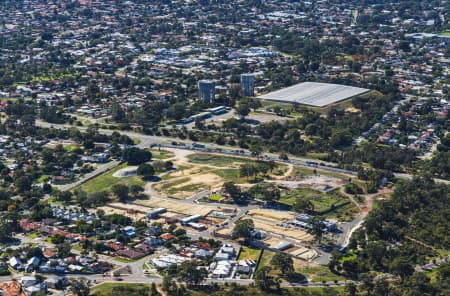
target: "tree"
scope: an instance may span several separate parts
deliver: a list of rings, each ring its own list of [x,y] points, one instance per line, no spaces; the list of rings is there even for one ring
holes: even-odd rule
[[[135,184],[134,184],[130,186],[130,192],[135,199],[140,193],[141,193],[145,190],[144,189],[142,186]]]
[[[319,243],[320,245],[322,238],[322,237],[325,231],[325,227],[326,227],[321,218],[317,217],[313,217],[310,222],[311,226],[312,227],[308,229],[308,233],[312,234]]]
[[[257,174],[257,170],[255,165],[253,164],[249,164],[245,163],[240,166],[240,176],[249,178],[249,177],[258,175]]]
[[[243,118],[249,114],[250,113],[250,109],[248,105],[247,104],[239,103],[238,107],[236,107],[236,113]]]
[[[274,284],[274,280],[272,276],[270,276],[270,274],[271,268],[268,266],[264,266],[256,272],[254,276],[254,280],[256,284],[260,289],[265,291],[270,290],[271,286]]]
[[[345,290],[348,295],[349,296],[356,296],[357,290],[357,288],[355,284],[351,282],[349,283],[345,286]]]
[[[157,290],[156,284],[153,282],[151,285],[150,292],[150,296],[157,296],[161,295]]]
[[[201,283],[207,275],[207,271],[203,268],[198,268],[197,264],[193,261],[183,261],[185,262],[181,263],[178,269],[177,275],[180,279],[181,280],[189,284],[190,285],[197,285]]]
[[[61,191],[57,193],[56,196],[55,195],[57,201],[67,202],[71,201],[72,197],[72,193],[69,191]]]
[[[378,296],[388,296],[389,294],[390,289],[389,288],[389,283],[388,281],[384,279],[379,279],[381,280],[376,280],[374,283],[374,294]]]
[[[71,246],[69,242],[63,242],[57,246],[57,251],[59,259],[60,258],[66,258],[70,256],[71,248]]]
[[[78,279],[72,279],[70,282],[70,288],[72,292],[73,293],[77,296],[89,296],[90,293],[90,289],[86,279],[82,278]]]
[[[250,149],[251,155],[257,158],[259,158],[260,157],[262,152],[262,148],[258,145],[253,145],[255,146],[251,146]]]
[[[414,267],[409,262],[402,258],[395,258],[392,263],[390,267],[391,270],[393,274],[398,275],[403,280],[407,277],[411,276],[414,272]]]
[[[147,179],[154,175],[155,171],[153,166],[149,164],[144,163],[139,165],[137,170],[137,174],[144,177],[146,179]]]
[[[303,213],[312,213],[314,210],[314,206],[310,200],[311,199],[302,196],[298,196],[296,199],[294,205],[293,203],[293,208],[296,212]]]
[[[336,268],[337,265],[338,267],[341,257],[342,259],[342,253],[337,250],[339,249],[334,248],[331,253],[331,258],[328,264],[329,269],[333,272],[335,272]]]
[[[274,202],[279,200],[281,196],[281,192],[279,188],[274,184],[270,183],[265,189],[264,195],[264,199],[270,202]]]
[[[286,161],[290,159],[289,158],[288,156],[285,152],[281,152],[279,155],[279,159],[282,160]]]
[[[25,176],[20,176],[22,177],[18,177],[15,181],[15,185],[16,185],[19,192],[22,192],[27,191],[31,189],[32,183],[29,177]]]
[[[285,275],[293,272],[294,270],[293,260],[291,256],[283,252],[278,252],[272,257],[271,262],[272,265],[280,270],[283,275]]]
[[[2,243],[2,244],[11,242],[13,239],[12,235],[13,231],[11,224],[3,219],[2,220],[0,223],[0,243]]]
[[[360,277],[362,283],[362,287],[367,291],[367,295],[371,295],[372,291],[374,288],[374,276],[369,273],[363,273],[365,274],[361,274]]]
[[[128,186],[121,184],[115,184],[112,188],[112,192],[118,197],[120,201],[123,201],[127,199],[129,194],[129,190]]]
[[[146,162],[151,160],[152,156],[151,152],[145,149],[141,149],[134,147],[130,147],[132,148],[128,148],[123,151],[123,159],[128,162],[129,165],[138,165]]]
[[[230,181],[229,182],[225,182],[223,185],[223,189],[224,193],[229,195],[233,200],[237,200],[241,198],[242,194],[241,190],[234,182]]]
[[[162,290],[168,292],[169,292],[172,286],[172,281],[170,277],[171,276],[165,275],[164,274],[162,281]]]
[[[246,240],[250,240],[252,236],[252,232],[254,228],[254,225],[253,220],[249,219],[241,219],[243,220],[236,221],[232,233],[232,237],[235,238],[241,237],[245,239]]]
[[[125,120],[126,115],[123,109],[122,108],[119,104],[113,104],[111,107],[111,113],[112,119],[116,122],[121,122],[124,118]]]

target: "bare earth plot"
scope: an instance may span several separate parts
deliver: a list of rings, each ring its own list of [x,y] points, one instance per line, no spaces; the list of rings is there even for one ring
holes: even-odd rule
[[[283,221],[288,221],[294,219],[294,215],[287,212],[278,211],[263,209],[256,209],[249,211],[248,215],[253,221],[256,228],[270,233],[274,233],[279,235],[289,237],[301,241],[311,241],[314,237],[305,231],[301,229],[297,228],[291,228],[275,225]]]
[[[200,204],[193,205],[193,204],[177,202],[176,200],[168,200],[156,197],[153,197],[148,200],[138,200],[134,202],[136,205],[140,205],[149,207],[154,208],[158,208],[160,207],[165,208],[169,211],[189,215],[194,215],[198,214],[199,215],[206,216],[210,212],[216,210],[221,210],[218,207]]]
[[[247,183],[248,180],[239,177],[239,168],[241,164],[254,162],[243,158],[230,157],[206,153],[200,153],[193,151],[189,151],[178,149],[166,149],[175,156],[171,159],[178,170],[165,176],[162,181],[157,184],[151,184],[146,193],[151,196],[153,195],[168,196],[175,198],[184,199],[189,198],[199,192],[207,190],[214,191],[220,190],[224,182],[229,181],[233,181],[239,183]],[[287,169],[287,166],[280,166],[281,169]]]

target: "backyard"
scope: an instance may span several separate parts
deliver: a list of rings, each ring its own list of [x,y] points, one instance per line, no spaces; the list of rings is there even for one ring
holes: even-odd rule
[[[254,248],[243,246],[239,255],[238,260],[253,260],[257,261],[260,255],[262,250]]]

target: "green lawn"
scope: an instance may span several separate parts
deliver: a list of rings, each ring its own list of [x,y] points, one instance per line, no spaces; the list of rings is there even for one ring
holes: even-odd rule
[[[210,201],[214,201],[217,202],[223,199],[223,198],[224,197],[219,194],[214,194],[210,196],[209,199]]]
[[[81,145],[69,144],[71,145],[68,145],[64,146],[64,150],[65,150],[69,152],[71,152],[75,150],[76,149],[81,147]]]
[[[439,32],[438,35],[445,36],[450,36],[450,30],[444,30],[446,31]]]
[[[356,259],[357,255],[357,252],[355,251],[351,251],[339,260],[339,264],[340,262],[341,264],[346,261],[351,260],[352,260]]]
[[[314,168],[295,166],[293,171],[295,175],[302,176],[310,176],[314,174]],[[345,175],[335,172],[319,170],[315,170],[317,174],[322,175],[339,179],[348,180],[349,177]]]
[[[321,192],[308,188],[298,188],[293,190],[292,190],[287,194],[281,197],[280,202],[292,206],[295,202],[297,198],[298,197],[302,197],[311,198],[315,196],[321,195]]]
[[[343,206],[341,206],[330,212],[326,213],[323,217],[329,219],[334,218],[340,221],[343,221],[348,222],[354,219],[354,218],[358,212],[359,212],[357,208],[353,203],[349,202],[349,203]]]
[[[226,181],[231,181],[239,183],[241,181],[239,169],[229,168],[224,168],[222,169],[218,169],[210,171],[208,172],[210,172],[221,177],[222,178]]]
[[[331,272],[328,267],[320,265],[316,265],[318,266],[304,266],[297,269],[296,271],[306,276],[310,281],[315,282],[320,282],[324,281],[328,282],[337,280],[338,281],[345,280],[345,277],[337,275]]]
[[[35,239],[39,237],[39,234],[35,232],[32,233],[26,236],[29,238],[34,239]]]
[[[302,274],[307,277],[310,281],[315,282],[330,281],[339,280],[345,280],[345,278],[341,276],[333,274],[326,266],[318,265],[311,266],[309,267],[302,264],[299,268],[294,260],[294,267],[296,272]],[[257,267],[257,270],[265,266],[271,266],[270,262],[275,253],[274,251],[263,250],[263,254],[259,263]],[[272,270],[270,275],[276,276],[278,275],[278,271]]]
[[[275,290],[262,292],[259,288],[255,287],[245,286],[240,286],[238,291],[240,291],[239,295],[247,295],[270,296],[277,296],[281,295],[298,296],[310,295],[319,296],[327,296],[344,295],[345,286],[333,287],[306,287],[284,288],[280,290]],[[221,295],[219,296],[228,295],[234,295],[237,293],[232,290],[236,288],[227,287],[222,285],[217,289],[212,289],[204,291],[199,289],[189,290],[191,296],[200,296]]]
[[[171,158],[175,156],[173,152],[167,150],[161,149],[160,150],[156,149],[150,149],[150,151],[152,154],[152,158],[158,160],[163,160]]]
[[[49,175],[44,174],[40,176],[37,180],[38,183],[43,183],[47,181],[47,180],[51,178],[50,175]]]
[[[140,259],[133,260],[119,257],[115,257],[114,260],[118,262],[125,263],[132,263],[137,261],[138,260]]]
[[[256,270],[258,270],[265,266],[270,266],[270,262],[275,253],[275,252],[267,250],[263,250],[263,253],[260,261],[259,262],[257,267]]]
[[[103,283],[96,286],[91,290],[90,295],[101,296],[108,296],[113,294],[113,289],[119,287],[124,288],[129,291],[134,291],[132,292],[139,293],[137,292],[146,288],[149,289],[150,285],[148,284],[134,283],[126,283],[120,282],[122,283]]]
[[[335,218],[341,221],[350,221],[358,211],[355,205],[349,201],[346,197],[335,191],[331,192],[325,193],[308,188],[297,188],[282,196],[279,202],[291,206],[296,202],[297,197],[301,197],[309,199],[314,206],[314,211],[318,214],[323,216],[323,218]]]
[[[96,192],[105,191],[111,190],[112,187],[117,184],[122,184],[130,186],[133,185],[137,185],[144,186],[145,182],[138,176],[134,176],[119,178],[112,176],[115,172],[123,168],[127,167],[127,163],[124,163],[111,170],[88,181],[80,186],[81,189],[89,194]]]
[[[258,260],[259,257],[262,250],[248,247],[243,246],[241,249],[241,251],[237,260]]]
[[[252,160],[248,160],[243,158],[215,155],[202,153],[198,153],[187,156],[187,158],[193,163],[202,164],[215,166],[222,167],[229,167],[231,164],[236,163],[240,164],[243,163],[249,163],[253,162]]]
[[[170,173],[167,173],[163,174],[161,177],[160,175],[161,180],[165,181],[168,180],[172,179],[173,177]]]

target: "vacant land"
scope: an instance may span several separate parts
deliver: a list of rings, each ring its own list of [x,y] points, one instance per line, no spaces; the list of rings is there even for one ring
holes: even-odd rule
[[[124,163],[111,170],[88,181],[79,187],[81,189],[89,194],[96,192],[106,191],[111,190],[112,187],[117,184],[122,184],[130,186],[133,185],[137,185],[144,186],[145,182],[140,177],[136,176],[124,177],[118,178],[113,176],[114,173],[128,166],[126,163]]]
[[[339,179],[344,180],[348,180],[349,176],[340,173],[311,168],[307,167],[295,166],[293,171],[293,175],[298,176],[302,176],[321,175],[325,176]]]
[[[102,283],[102,284],[95,286],[91,291],[90,295],[101,296],[109,296],[114,294],[114,288],[119,288],[117,287],[124,288],[125,291],[126,290],[132,291],[138,293],[139,291],[143,291],[145,289],[150,289],[150,284],[130,283]]]
[[[258,266],[257,266],[256,270],[258,270],[265,266],[269,266],[271,265],[270,262],[273,257],[275,254],[275,252],[267,250],[263,250],[263,253],[260,261],[259,262]]]
[[[320,265],[314,263],[310,263],[306,265],[304,264],[295,269],[297,270],[296,271],[306,276],[310,281],[315,282],[324,282],[322,281],[328,282],[337,280],[338,281],[345,280],[345,277],[340,276],[335,274],[330,271],[328,267]]]
[[[216,207],[202,204],[194,205],[187,203],[181,203],[175,200],[167,200],[156,197],[152,197],[148,200],[138,200],[134,201],[134,204],[139,205],[145,206],[153,208],[162,207],[167,209],[168,211],[178,213],[189,215],[193,215],[198,214],[204,216],[208,215],[212,211],[219,211],[223,209]]]
[[[450,36],[450,30],[446,30],[444,31],[437,33],[442,36]]]
[[[160,150],[156,149],[150,149],[150,151],[152,154],[152,158],[158,160],[164,160],[169,159],[174,157],[176,155],[172,152],[167,150],[161,149]]]
[[[243,246],[239,255],[238,260],[258,260],[259,257],[261,253],[261,251],[262,250],[249,247],[247,247]]]
[[[351,220],[358,210],[354,204],[349,201],[346,197],[342,195],[336,190],[331,192],[325,193],[309,188],[298,188],[293,190],[281,197],[280,202],[290,206],[294,205],[297,198],[304,198],[309,200],[312,204],[314,208],[314,212],[319,215],[323,215],[324,218],[335,218],[341,221],[346,221]]]
[[[322,193],[319,191],[307,188],[299,188],[291,191],[286,195],[281,198],[281,202],[289,205],[293,205],[297,198],[306,198],[310,200],[314,207],[314,211],[319,214],[330,211],[349,202],[346,197],[342,196],[338,192]]]
[[[178,170],[164,175],[161,183],[153,185],[153,189],[160,193],[171,197],[183,199],[188,198],[201,191],[210,190],[217,190],[221,188],[224,182],[230,181],[241,184],[249,183],[248,179],[240,176],[240,166],[245,163],[255,163],[254,160],[235,157],[231,157],[205,153],[198,153],[187,151],[182,151],[173,149],[168,152],[175,154],[173,161]],[[271,175],[266,177],[270,178],[279,178],[276,176],[286,174],[289,166],[277,164]]]
[[[325,266],[320,265],[313,263],[306,263],[301,260],[293,258],[294,262],[294,268],[296,272],[302,274],[307,277],[309,281],[316,282],[320,282],[324,281],[328,282],[337,280],[338,281],[345,280],[345,278],[341,276],[334,274]],[[275,254],[275,252],[267,250],[264,250],[260,261],[257,267],[257,271],[258,270],[265,266],[271,266],[270,262]],[[276,277],[277,272],[272,270],[272,274]]]
[[[245,163],[249,163],[253,162],[252,160],[248,160],[243,158],[231,157],[224,156],[211,154],[200,153],[196,153],[188,156],[187,157],[188,160],[192,163],[207,165],[219,167],[228,167],[233,166],[237,167],[241,164]]]
[[[93,288],[90,294],[92,296],[110,296],[117,293],[114,288],[121,288],[121,292],[136,295],[144,295],[144,289],[150,288],[150,284],[134,283],[125,283],[103,283]],[[289,291],[289,295],[296,296],[305,295],[305,290],[318,296],[325,295],[336,295],[343,292],[345,287],[341,286],[342,287],[323,287],[305,288],[301,287],[289,288],[284,288],[283,290]],[[221,285],[216,287],[210,287],[197,288],[193,290],[188,289],[189,295],[196,296],[207,296],[214,295],[219,292],[221,296],[226,294],[223,293],[228,293],[232,294],[235,288]],[[258,295],[262,293],[258,288],[245,286],[241,289],[245,289],[245,293],[249,295]],[[273,293],[267,292],[267,295],[280,295],[278,291]]]

